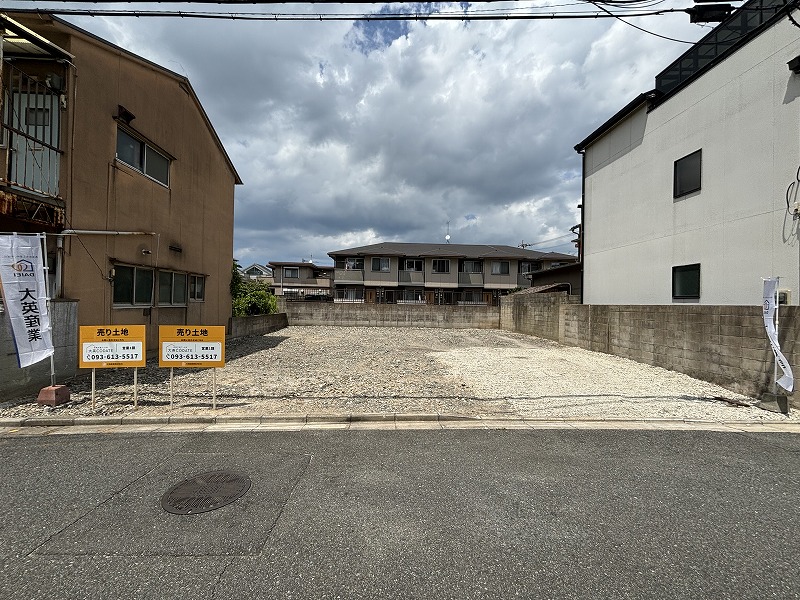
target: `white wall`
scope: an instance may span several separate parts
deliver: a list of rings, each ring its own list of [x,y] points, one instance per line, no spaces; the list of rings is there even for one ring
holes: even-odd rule
[[[644,106],[585,150],[585,261],[584,302],[588,304],[671,304],[672,266],[701,263],[701,304],[761,304],[761,277],[782,276],[781,287],[792,289],[792,305],[799,301],[800,249],[797,224],[786,212],[785,194],[800,165],[800,76],[790,72],[786,63],[800,53],[800,36],[786,18],[648,114]],[[702,190],[674,200],[673,196],[673,162],[702,148]]]

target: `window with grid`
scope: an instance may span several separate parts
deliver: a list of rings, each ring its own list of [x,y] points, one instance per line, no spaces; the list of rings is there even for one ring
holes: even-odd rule
[[[113,303],[118,306],[131,305],[152,305],[153,297],[154,270],[146,268],[119,265],[114,267],[113,284]]]
[[[159,271],[158,280],[158,305],[185,305],[187,300],[187,275],[184,273],[178,273],[166,271]]]
[[[132,135],[120,127],[117,128],[117,138],[116,159],[122,162],[165,186],[169,186],[169,177],[170,159],[146,142]]]
[[[189,301],[201,302],[204,301],[205,281],[205,276],[199,275],[189,275]]]

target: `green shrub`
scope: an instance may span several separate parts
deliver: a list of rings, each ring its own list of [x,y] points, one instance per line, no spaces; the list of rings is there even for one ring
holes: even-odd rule
[[[277,300],[275,296],[271,294],[267,285],[263,282],[246,280],[242,278],[237,283],[235,287],[237,294],[233,296],[234,288],[233,281],[231,286],[233,305],[233,316],[237,317],[266,314],[273,314],[277,312]]]

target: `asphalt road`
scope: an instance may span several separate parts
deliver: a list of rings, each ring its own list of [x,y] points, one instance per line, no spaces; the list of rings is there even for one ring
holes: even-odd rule
[[[302,431],[157,433],[0,437],[2,520],[0,527],[0,595],[3,599],[158,598],[232,599],[287,598],[800,598],[799,435],[782,433],[724,433],[708,431],[553,430]],[[236,502],[201,515],[175,515],[163,511],[159,499],[172,485],[197,473],[227,468],[249,475],[253,487]]]

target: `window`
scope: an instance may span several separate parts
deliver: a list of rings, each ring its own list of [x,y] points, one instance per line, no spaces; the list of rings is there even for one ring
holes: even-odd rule
[[[372,257],[372,271],[376,271],[387,272],[390,270],[390,259],[388,258]]]
[[[285,278],[291,278],[295,279],[299,278],[299,267],[284,267],[283,272]]]
[[[492,261],[492,275],[508,275],[510,272],[510,265],[509,261]]]
[[[169,168],[170,160],[153,147],[145,142],[134,137],[121,128],[118,128],[116,158],[165,186],[169,186]]]
[[[433,259],[432,264],[432,273],[450,273],[450,263],[449,259]]]
[[[462,272],[467,273],[482,273],[482,266],[481,261],[477,261],[465,260],[463,263]]]
[[[48,126],[51,124],[49,108],[41,108],[27,107],[25,115],[25,123],[27,126],[44,127]]]
[[[420,259],[405,259],[405,266],[404,271],[410,271],[423,272],[423,261]]]
[[[364,270],[364,258],[347,258],[345,261],[345,270]]]
[[[672,295],[674,299],[700,299],[700,263],[688,265],[678,266],[673,267],[672,272]]]
[[[115,266],[113,280],[113,304],[124,305],[152,305],[154,276],[152,269],[124,266]]]
[[[158,277],[158,305],[185,305],[187,293],[187,275],[182,273],[177,273],[166,271],[160,271]]]
[[[691,154],[674,162],[674,190],[673,197],[677,198],[699,190],[701,189],[701,172],[702,150],[697,150]]]
[[[522,262],[520,266],[520,273],[529,273],[541,270],[542,266],[541,262],[537,262],[533,263],[529,262]]]
[[[200,275],[189,275],[189,300],[194,301],[204,301],[205,277]]]

